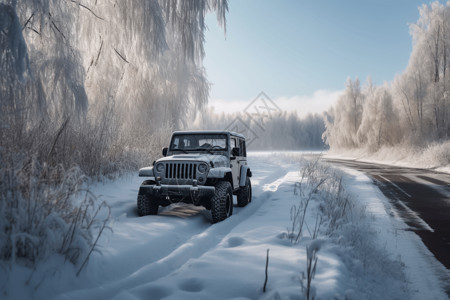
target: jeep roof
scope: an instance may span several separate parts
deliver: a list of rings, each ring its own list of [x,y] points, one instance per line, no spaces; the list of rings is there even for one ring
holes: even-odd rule
[[[183,131],[176,131],[171,135],[182,134],[228,134],[239,137],[245,139],[245,137],[241,134],[232,131],[216,130],[185,130]]]

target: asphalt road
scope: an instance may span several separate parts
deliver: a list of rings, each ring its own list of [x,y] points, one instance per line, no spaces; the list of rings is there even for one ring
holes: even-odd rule
[[[439,261],[450,271],[450,174],[442,173],[426,169],[420,169],[400,167],[345,160],[325,159],[329,163],[343,165],[350,168],[356,169],[368,175],[390,201],[393,207],[414,233],[415,232],[420,237],[425,245],[436,258]]]

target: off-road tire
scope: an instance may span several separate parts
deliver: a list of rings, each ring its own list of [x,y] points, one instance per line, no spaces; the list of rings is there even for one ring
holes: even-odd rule
[[[138,195],[137,200],[137,208],[139,216],[152,215],[157,215],[159,206],[157,202],[151,199],[148,195],[142,194],[143,195]]]
[[[232,215],[233,209],[233,201],[232,188],[230,182],[226,181],[219,181],[215,186],[215,193],[211,200],[211,209],[212,223],[216,223],[224,220]]]
[[[243,207],[250,203],[252,198],[252,191],[251,182],[249,177],[246,178],[246,183],[244,187],[241,187],[237,193],[237,204],[239,207]]]

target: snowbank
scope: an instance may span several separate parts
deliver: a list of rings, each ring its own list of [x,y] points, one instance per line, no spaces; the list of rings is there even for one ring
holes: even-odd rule
[[[379,163],[393,165],[416,168],[422,168],[433,169],[440,172],[450,173],[450,141],[431,144],[424,148],[413,148],[405,146],[397,147],[384,147],[374,153],[368,149],[355,149],[349,150],[337,149],[328,151],[325,156],[328,158],[355,159],[353,160]]]

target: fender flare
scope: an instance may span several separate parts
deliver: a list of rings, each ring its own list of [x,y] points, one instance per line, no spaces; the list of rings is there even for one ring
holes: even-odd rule
[[[232,172],[231,168],[227,167],[218,167],[216,168],[211,168],[208,173],[207,178],[225,178],[226,174]]]
[[[249,166],[245,165],[243,165],[242,167],[241,165],[240,176],[239,185],[240,187],[244,187],[245,186],[247,177],[251,177],[252,175],[251,171]]]
[[[139,169],[139,177],[152,177],[154,178],[155,176],[153,171],[153,167],[146,167]]]

